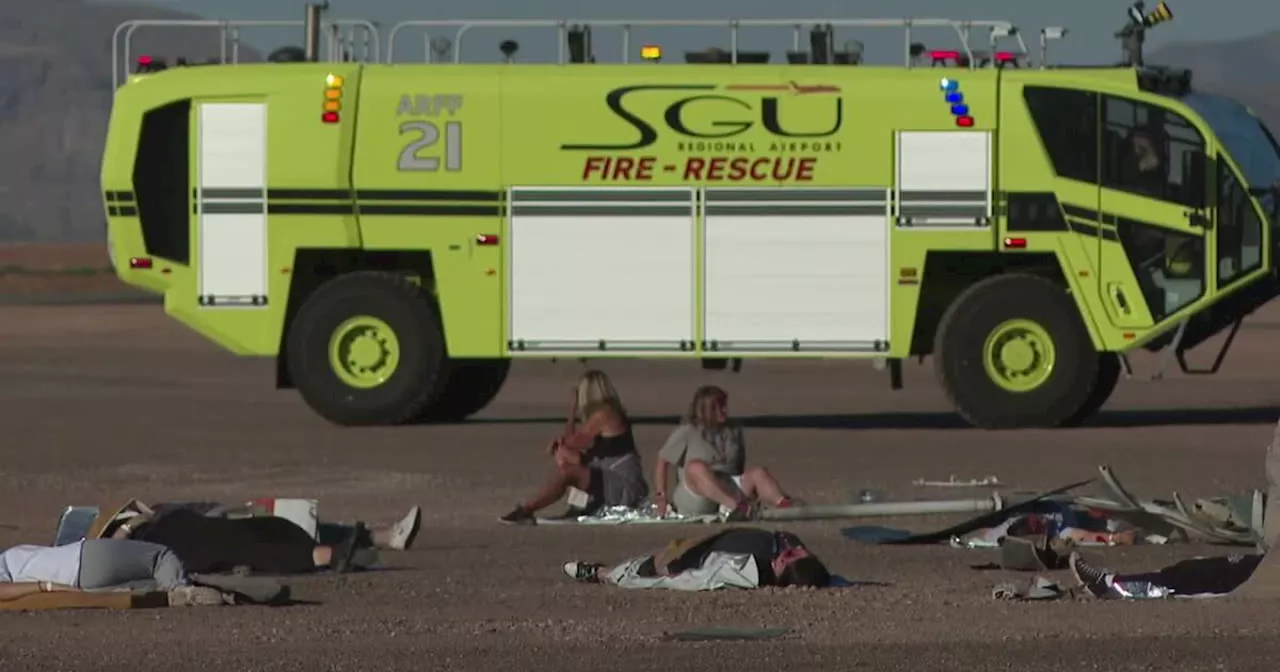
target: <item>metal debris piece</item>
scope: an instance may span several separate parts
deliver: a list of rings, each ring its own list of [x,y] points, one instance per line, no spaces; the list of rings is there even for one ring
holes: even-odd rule
[[[932,481],[921,478],[913,481],[911,485],[922,487],[977,487],[996,486],[1000,485],[999,479],[993,475],[989,475],[981,479],[972,479],[965,481],[959,481],[953,473],[947,481]]]
[[[667,641],[694,642],[721,641],[752,641],[777,638],[790,633],[791,629],[786,627],[760,628],[707,627],[666,633],[662,638]]]
[[[994,587],[992,597],[998,600],[1015,601],[1028,600],[1039,601],[1059,599],[1068,593],[1057,583],[1040,576],[1035,576],[1026,584],[1012,583],[1003,583]]]
[[[1004,508],[1004,501],[997,492],[989,497],[980,499],[915,501],[901,502],[879,502],[843,505],[814,505],[776,509],[769,509],[762,511],[760,517],[765,520],[804,520],[830,518],[863,517],[881,517],[993,512]]]

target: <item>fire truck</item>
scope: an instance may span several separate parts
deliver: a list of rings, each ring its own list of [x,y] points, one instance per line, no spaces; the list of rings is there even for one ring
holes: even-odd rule
[[[278,387],[296,389],[315,412],[339,425],[374,425],[466,419],[495,398],[516,358],[685,359],[719,370],[753,359],[869,359],[900,389],[902,362],[929,357],[955,410],[974,426],[990,429],[1069,426],[1096,413],[1131,369],[1128,355],[1139,349],[1162,352],[1153,378],[1175,364],[1187,372],[1214,373],[1230,340],[1209,369],[1191,368],[1184,353],[1224,330],[1234,335],[1244,317],[1278,293],[1272,243],[1280,149],[1265,125],[1240,102],[1196,91],[1189,71],[1148,65],[1141,56],[1146,31],[1173,17],[1163,2],[1149,13],[1139,2],[1118,34],[1125,59],[1107,68],[1050,65],[1047,51],[1067,30],[1044,28],[1036,55],[1009,22],[944,20],[613,21],[405,22],[384,33],[366,21],[328,21],[318,6],[308,6],[302,47],[281,49],[264,63],[183,64],[129,52],[135,21],[117,29],[117,85],[101,175],[112,262],[125,283],[162,294],[166,313],[234,354],[275,357]],[[492,63],[467,63],[460,48],[473,29],[542,28],[559,56],[551,63],[521,62],[517,42],[504,39]],[[729,46],[668,58],[660,44],[632,44],[636,26],[713,25],[723,28]],[[835,37],[890,30],[904,34],[900,65],[870,65],[860,42]],[[794,28],[793,48],[780,54],[742,49],[739,30],[766,25]],[[622,31],[621,62],[598,61],[591,35]],[[934,50],[913,39],[925,28],[954,33],[957,48]],[[422,59],[408,64],[393,56],[411,32],[422,33]],[[225,35],[250,22],[207,22]]]

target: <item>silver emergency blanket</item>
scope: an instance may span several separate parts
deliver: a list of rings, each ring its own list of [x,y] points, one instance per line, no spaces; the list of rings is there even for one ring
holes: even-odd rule
[[[650,560],[652,556],[642,556],[631,559],[613,568],[603,580],[608,583],[627,589],[661,589],[683,591],[712,591],[727,588],[752,589],[759,587],[760,583],[758,568],[753,555],[713,552],[709,553],[700,566],[671,576],[639,576],[640,567]]]
[[[643,524],[682,524],[719,522],[719,517],[714,514],[698,516],[683,516],[670,510],[665,515],[660,515],[650,503],[639,507],[629,507],[623,506],[605,507],[592,515],[567,518],[539,518],[536,524],[543,525],[587,524],[602,525]]]

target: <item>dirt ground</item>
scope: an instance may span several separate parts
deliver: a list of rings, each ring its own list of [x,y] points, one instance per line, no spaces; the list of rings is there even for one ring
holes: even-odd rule
[[[801,670],[1274,670],[1280,651],[1275,605],[1226,601],[999,603],[989,597],[993,584],[1022,576],[970,569],[991,559],[988,551],[861,546],[840,537],[841,521],[791,525],[840,575],[865,585],[828,591],[695,594],[645,593],[574,584],[560,574],[559,563],[572,558],[612,560],[645,551],[684,531],[680,528],[507,528],[494,520],[530,492],[550,467],[540,448],[559,423],[565,394],[581,363],[521,362],[498,400],[477,421],[450,426],[357,430],[327,426],[293,394],[272,389],[272,363],[227,355],[147,306],[86,308],[0,308],[0,545],[49,542],[61,506],[131,497],[244,499],[266,495],[319,497],[325,519],[392,520],[416,502],[426,509],[425,527],[413,551],[386,556],[388,570],[338,577],[318,575],[292,581],[296,596],[309,603],[290,607],[0,614],[0,668],[30,670],[680,670],[796,669]],[[712,379],[730,390],[734,412],[747,421],[751,462],[769,465],[791,491],[816,503],[846,503],[867,487],[899,499],[981,495],[912,487],[912,479],[998,475],[1006,489],[1046,489],[1092,476],[1097,464],[1109,463],[1136,493],[1147,496],[1228,494],[1263,485],[1262,454],[1280,410],[1274,326],[1264,320],[1243,332],[1221,375],[1209,378],[1172,377],[1158,384],[1126,382],[1093,426],[1072,430],[991,433],[967,429],[949,412],[927,366],[907,366],[907,390],[890,394],[885,375],[860,364],[748,364],[740,374],[701,371],[691,364],[604,363],[638,420],[637,435],[649,461],[695,385]],[[1230,548],[1181,546],[1103,549],[1088,554],[1119,569],[1151,568],[1183,556],[1232,552]],[[785,638],[753,643],[676,643],[663,641],[664,632],[707,626],[790,627]],[[924,530],[953,522],[945,517],[872,521]]]
[[[68,297],[88,298],[131,294],[137,292],[121,283],[111,268],[105,243],[73,243],[51,244],[0,243],[0,302],[21,300],[38,295],[54,295],[64,300]]]

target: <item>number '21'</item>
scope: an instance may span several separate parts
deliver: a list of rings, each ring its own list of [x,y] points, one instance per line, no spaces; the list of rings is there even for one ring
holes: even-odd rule
[[[445,122],[443,134],[439,125],[433,122],[423,121],[405,121],[400,124],[399,131],[402,137],[408,133],[416,136],[404,146],[399,156],[398,171],[439,171],[441,162],[440,157],[422,157],[419,153],[438,144],[443,136],[444,171],[455,172],[462,170],[462,123],[457,121]]]

